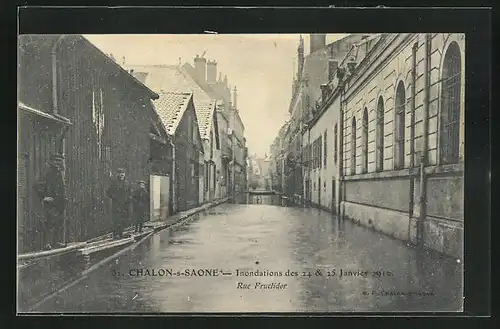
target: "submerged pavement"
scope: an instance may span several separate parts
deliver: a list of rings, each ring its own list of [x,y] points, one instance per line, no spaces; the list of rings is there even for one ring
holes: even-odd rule
[[[428,254],[409,247],[404,243],[348,221],[339,221],[336,216],[317,209],[285,207],[262,204],[223,204],[208,210],[181,227],[161,231],[91,274],[85,279],[39,306],[37,312],[105,312],[325,312],[350,311],[462,311],[462,264],[444,256]]]

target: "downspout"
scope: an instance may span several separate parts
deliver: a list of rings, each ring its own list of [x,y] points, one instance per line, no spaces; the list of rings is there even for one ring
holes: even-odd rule
[[[415,118],[416,96],[416,67],[417,63],[416,56],[418,48],[418,42],[413,45],[412,52],[412,58],[411,85],[412,83],[411,91],[412,95],[411,99],[410,130],[410,156],[409,181],[410,185],[409,192],[408,227],[408,242],[411,243],[411,224],[413,216],[414,204],[414,193],[415,177],[414,173],[415,161]]]
[[[344,146],[343,139],[344,141],[344,109],[343,105],[344,101],[343,97],[344,95],[344,88],[342,84],[339,89],[339,102],[340,106],[339,125],[338,134],[339,140],[337,149],[339,154],[338,157],[339,179],[339,194],[338,196],[339,200],[338,205],[338,209],[339,219],[344,219],[344,208],[343,206],[345,185],[344,180],[343,160],[344,154],[343,150]]]
[[[429,114],[429,105],[430,83],[429,78],[430,56],[430,34],[426,32],[425,36],[424,79],[425,86],[424,89],[424,108],[423,147],[423,151],[421,155],[420,174],[420,214],[418,224],[418,246],[422,249],[424,246],[424,222],[426,215],[426,206],[427,200],[426,189],[425,168],[428,163],[428,136]]]
[[[309,148],[308,169],[308,193],[307,197],[308,201],[307,200],[308,206],[308,208],[311,204],[311,187],[312,189],[311,182],[312,182],[311,177],[311,173],[312,169],[311,164],[312,154],[311,141],[310,137],[312,136],[310,134],[311,130],[309,126],[308,128],[308,140]]]
[[[169,138],[169,142],[172,149],[172,175],[171,173],[172,179],[171,183],[172,189],[172,212],[175,214],[177,211],[177,206],[176,199],[177,201],[176,188],[177,187],[176,180],[176,174],[175,176],[176,170],[176,151],[175,144],[172,140],[172,138]]]

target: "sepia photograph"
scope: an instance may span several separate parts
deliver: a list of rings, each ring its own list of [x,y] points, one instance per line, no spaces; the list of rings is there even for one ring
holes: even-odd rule
[[[18,36],[17,255],[17,312],[67,314],[282,312],[460,312],[464,311],[464,206],[466,33],[265,33],[227,34],[208,31],[202,34],[22,34]]]

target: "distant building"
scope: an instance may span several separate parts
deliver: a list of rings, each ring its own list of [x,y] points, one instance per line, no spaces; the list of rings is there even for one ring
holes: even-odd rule
[[[302,135],[306,122],[313,118],[321,106],[321,85],[325,84],[330,81],[339,64],[354,44],[368,37],[366,34],[352,34],[326,45],[326,34],[313,34],[310,38],[310,53],[306,56],[304,52],[304,40],[300,37],[297,53],[297,75],[292,82],[292,97],[289,107],[290,118],[285,139],[287,145],[286,149],[285,166],[286,194],[298,202],[304,202],[304,196],[310,192],[304,190],[303,181],[303,171],[306,164],[303,158],[303,139]],[[309,183],[306,187],[310,187],[319,194],[326,186],[326,181]],[[323,142],[318,140],[318,144]]]
[[[205,57],[197,55],[194,59],[194,66],[186,62],[182,67],[184,71],[192,77],[209,97],[218,101],[218,120],[221,124],[220,136],[222,141],[222,149],[223,169],[221,177],[225,177],[225,182],[228,188],[228,193],[233,193],[238,194],[246,190],[247,163],[246,159],[247,155],[247,149],[245,136],[244,125],[239,114],[237,98],[237,89],[235,85],[232,89],[228,82],[227,75],[223,80],[220,72],[217,80],[217,62],[213,60],[207,60]]]
[[[203,145],[198,126],[198,123],[192,93],[172,92],[159,92],[159,99],[153,101],[155,109],[167,129],[168,133],[174,142],[174,149],[173,160],[175,170],[173,174],[174,187],[173,191],[173,205],[174,211],[184,211],[200,205],[200,174],[204,169],[204,152]]]

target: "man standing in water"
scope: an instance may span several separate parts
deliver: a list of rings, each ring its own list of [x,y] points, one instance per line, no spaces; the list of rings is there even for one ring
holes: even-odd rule
[[[119,168],[116,173],[116,177],[111,183],[107,191],[107,195],[112,201],[112,209],[113,231],[113,235],[115,239],[122,238],[123,236],[123,231],[129,219],[129,209],[131,198],[131,193],[129,185],[125,177],[125,171],[123,168]]]
[[[65,168],[63,155],[55,154],[51,156],[48,170],[36,184],[36,191],[41,199],[43,212],[43,229],[42,227],[43,236],[42,240],[43,248],[48,250],[64,246],[64,215],[66,200],[64,174]]]
[[[148,192],[146,189],[146,182],[142,180],[138,182],[138,187],[133,193],[132,199],[133,201],[133,215],[135,223],[135,232],[141,233],[143,224],[147,215],[147,211],[149,206],[149,197]]]

